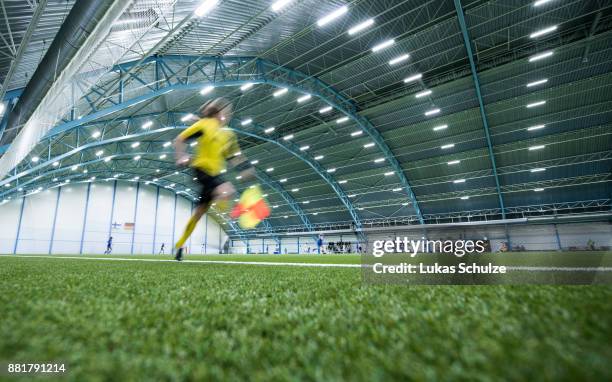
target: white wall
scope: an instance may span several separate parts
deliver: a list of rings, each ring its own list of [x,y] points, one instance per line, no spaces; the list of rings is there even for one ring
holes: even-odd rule
[[[104,252],[109,234],[113,236],[113,254],[145,254],[158,253],[162,243],[166,246],[166,254],[171,252],[173,242],[179,238],[192,210],[192,203],[181,197],[176,198],[175,210],[175,194],[163,189],[130,182],[101,182],[97,183],[77,184],[54,188],[22,198],[13,199],[0,205],[0,254],[13,254],[16,245],[16,253],[29,254],[76,254],[81,253],[88,254],[100,254]],[[207,253],[212,254],[219,253],[220,240],[226,241],[227,236],[214,220],[205,215],[186,244],[190,253]],[[135,224],[132,230],[129,223]]]

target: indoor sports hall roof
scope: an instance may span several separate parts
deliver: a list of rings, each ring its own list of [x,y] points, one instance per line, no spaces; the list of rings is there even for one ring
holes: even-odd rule
[[[238,133],[243,153],[253,162],[273,211],[257,234],[435,223],[610,212],[612,192],[612,2],[601,0],[394,0],[361,1],[313,0],[169,0],[99,1],[84,5],[82,0],[0,0],[0,99],[4,99],[0,119],[0,201],[71,182],[126,180],[168,188],[193,201],[198,192],[191,172],[175,168],[170,141],[193,120],[190,115],[207,99],[223,96],[235,101],[235,113],[229,127]],[[212,212],[232,235],[248,235],[231,224],[223,211]],[[72,49],[55,52],[52,43]],[[227,175],[231,180],[238,175],[230,170]]]

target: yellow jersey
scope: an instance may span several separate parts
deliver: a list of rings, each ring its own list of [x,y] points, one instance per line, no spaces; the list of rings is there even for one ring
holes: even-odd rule
[[[179,137],[185,140],[197,139],[197,144],[194,155],[191,161],[191,166],[199,169],[211,176],[218,176],[226,166],[226,159],[236,154],[240,149],[236,136],[232,131],[227,128],[222,127],[219,121],[213,118],[205,118],[199,120],[180,134]]]

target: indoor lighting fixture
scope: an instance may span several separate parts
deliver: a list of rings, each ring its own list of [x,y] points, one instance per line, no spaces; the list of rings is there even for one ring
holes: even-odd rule
[[[345,184],[349,181],[345,180],[341,180],[337,183],[341,184]]]
[[[456,184],[461,183],[465,183],[466,181],[466,179],[458,179],[456,180],[455,180],[452,182]]]
[[[332,21],[348,12],[348,8],[347,6],[343,6],[330,13],[317,21],[317,25],[320,27],[324,26],[328,24]]]
[[[459,199],[464,200],[468,200],[469,198],[469,196],[463,196]]]
[[[460,162],[460,160],[454,160],[447,162],[448,165],[452,165],[459,164]]]
[[[279,97],[287,93],[288,92],[288,88],[282,88],[273,93],[274,98],[275,97]]]
[[[359,130],[361,131],[356,131],[352,133],[351,134],[352,138],[353,137],[359,136],[363,134],[363,131]]]
[[[366,148],[370,148],[374,146],[376,144],[374,143],[367,143],[369,144],[364,144],[364,146],[362,147]]]
[[[393,172],[388,172],[384,173],[384,176],[391,176],[395,173]]]
[[[153,121],[148,121],[142,125],[142,129],[147,129],[151,127],[152,125],[153,127]]]
[[[404,79],[404,83],[408,83],[416,81],[422,78],[422,74],[421,73],[410,76]]]
[[[319,111],[320,114],[324,114],[332,110],[334,108],[331,106],[326,106],[328,107],[321,108]]]
[[[132,144],[131,145],[132,148],[137,148],[140,144],[140,142],[136,142]]]
[[[281,181],[279,182],[284,183],[288,181],[288,179],[287,178],[283,178],[279,180]]]
[[[163,160],[164,159],[168,156],[165,154],[163,154],[159,156],[159,159]]]
[[[274,12],[278,12],[279,11],[291,2],[293,0],[278,0],[274,3],[273,3],[272,7],[271,7]]]
[[[432,94],[432,91],[430,90],[425,90],[421,92],[415,94],[415,98],[421,98],[426,96]]]
[[[549,57],[553,55],[553,51],[548,51],[530,57],[528,60],[529,62],[533,62],[538,61],[545,58]]]
[[[354,194],[352,194],[347,196],[350,198],[354,198],[358,195]]]
[[[141,157],[142,156],[138,155],[133,158],[133,159],[137,161],[141,159]]]
[[[376,45],[372,48],[372,52],[375,53],[387,48],[391,46],[395,43],[394,39],[390,39]]]
[[[252,164],[250,165],[255,165],[259,163],[259,160],[254,160],[250,162]]]
[[[243,92],[248,90],[254,86],[254,84],[252,83],[247,83],[243,85],[240,88],[241,92],[242,90]]]
[[[308,204],[311,202],[309,201],[304,201],[303,204]]]
[[[394,192],[399,192],[403,189],[399,188],[395,188],[391,190]]]
[[[198,8],[196,8],[195,12],[194,12],[197,17],[202,17],[209,13],[218,3],[219,0],[204,0]]]
[[[389,65],[395,65],[402,62],[407,60],[410,57],[409,54],[406,54],[399,56],[390,60],[389,63]]]
[[[318,214],[318,212],[313,213],[314,216],[317,216]]]
[[[196,146],[198,143],[199,142],[195,141],[189,144],[191,145],[188,146],[192,147]]]
[[[181,118],[181,121],[184,122],[185,122],[193,118],[194,118],[194,114],[189,113],[189,114],[186,115]]]
[[[302,103],[307,101],[311,99],[313,97],[309,94],[305,95],[297,99],[297,101],[298,103]]]
[[[292,139],[293,137],[294,139],[294,135],[292,134],[290,134],[285,136],[284,135],[283,140],[287,141]]]
[[[543,101],[539,101],[532,103],[526,105],[526,108],[531,108],[539,106],[546,104],[546,101],[542,100]]]
[[[52,163],[53,167],[58,167],[60,163],[57,161],[56,161]]]
[[[266,172],[273,172],[274,170],[274,168],[270,168],[266,169]]]
[[[530,151],[539,150],[545,148],[545,145],[535,145],[537,146],[532,146],[527,149]]]
[[[300,147],[300,151],[305,151],[309,149],[310,147],[309,145],[305,145],[305,146]]]
[[[540,6],[549,2],[553,0],[538,0],[534,2],[533,6],[536,7]]]
[[[527,131],[532,131],[541,129],[545,128],[546,125],[542,124],[538,125],[535,125],[527,128]]]
[[[535,188],[534,190],[535,192],[539,192],[544,191],[544,188]]]
[[[0,101],[0,114],[2,114],[4,112],[5,108],[5,107],[4,103],[1,103]]]
[[[294,188],[290,191],[295,192],[299,192],[299,188]]]
[[[445,125],[440,125],[433,128],[433,131],[438,131],[443,130],[448,128],[448,125],[444,124]]]
[[[533,168],[535,169],[531,169],[530,172],[533,173],[546,171],[546,168]]]
[[[39,161],[41,159],[37,156],[35,156],[31,158],[31,161],[35,163]]]
[[[172,144],[169,140],[167,143],[166,141],[163,145],[163,147],[168,147]]]
[[[100,131],[96,131],[92,133],[92,138],[99,138],[101,136],[101,132]]]
[[[548,82],[548,79],[543,79],[541,80],[540,80],[528,83],[526,86],[527,87],[531,87],[543,84]]]
[[[384,162],[385,159],[383,158],[378,158],[374,160],[374,163],[379,163]]]
[[[269,127],[271,128],[267,128],[263,131],[267,134],[268,134],[274,131],[276,129],[273,127]]]
[[[332,173],[336,172],[336,168],[331,168],[327,170],[327,173]]]
[[[316,160],[320,160],[324,158],[324,156],[322,155],[317,155],[319,156],[315,156],[314,159]]]
[[[532,38],[536,38],[554,31],[557,30],[558,25],[554,25],[546,28],[544,28],[533,33],[528,37]]]
[[[77,165],[73,165],[71,168],[72,171],[76,171],[77,170],[79,166]]]
[[[424,114],[425,116],[429,116],[434,115],[440,113],[441,110],[439,108],[435,108],[425,112]]]
[[[349,117],[343,117],[336,120],[337,125],[338,124],[341,124],[348,121],[349,119]]]
[[[366,29],[374,24],[374,19],[369,19],[357,25],[356,25],[348,30],[348,35],[353,35],[358,33]]]
[[[213,91],[215,86],[209,85],[205,87],[200,91],[201,96],[202,95],[205,95]]]
[[[104,160],[104,162],[108,162],[107,163],[111,161],[112,157],[108,156],[110,157],[106,157]]]
[[[105,150],[100,150],[96,152],[95,155],[98,156],[98,157],[103,155],[104,151]]]
[[[242,126],[246,126],[252,123],[252,119],[247,119],[241,122],[241,124]]]
[[[442,144],[441,149],[449,149],[454,147],[456,145],[452,144],[445,144],[447,145],[443,145]]]

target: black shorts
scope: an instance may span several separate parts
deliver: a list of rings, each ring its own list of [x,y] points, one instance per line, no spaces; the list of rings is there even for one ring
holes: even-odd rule
[[[198,169],[195,169],[196,175],[197,180],[201,187],[200,192],[200,199],[198,204],[209,204],[213,197],[213,191],[219,186],[225,182],[221,175],[212,176]]]

